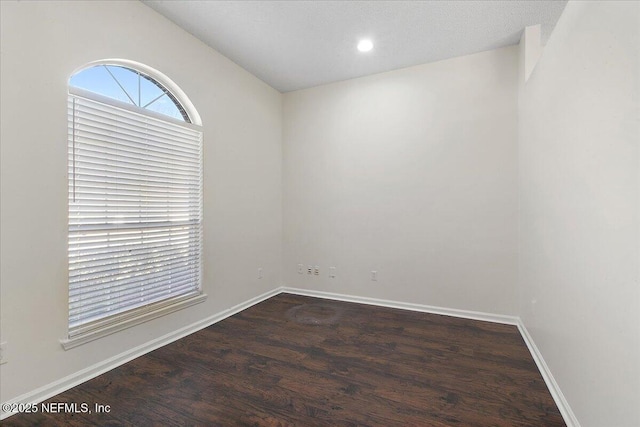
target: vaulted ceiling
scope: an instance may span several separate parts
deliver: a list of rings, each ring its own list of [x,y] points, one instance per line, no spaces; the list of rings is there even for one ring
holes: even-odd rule
[[[566,0],[548,1],[488,1],[186,1],[142,0],[149,6],[281,92],[286,92],[318,85],[517,44],[523,28],[530,25],[541,24],[543,44],[550,35],[566,4]],[[371,39],[375,45],[371,51],[363,53],[356,49],[357,42],[365,37]]]

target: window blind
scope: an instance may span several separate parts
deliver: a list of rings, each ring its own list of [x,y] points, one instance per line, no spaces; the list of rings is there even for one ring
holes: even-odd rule
[[[202,133],[198,127],[156,117],[134,107],[70,94],[68,104],[69,248],[69,338],[81,335],[181,301],[201,294],[202,200]]]

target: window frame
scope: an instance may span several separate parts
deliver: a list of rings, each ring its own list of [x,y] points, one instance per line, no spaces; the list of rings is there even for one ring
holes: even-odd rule
[[[135,61],[124,59],[111,58],[107,59],[92,61],[74,70],[70,75],[70,77],[95,66],[102,65],[122,67],[131,69],[148,77],[154,80],[170,92],[175,100],[179,102],[190,119],[192,125],[203,126],[201,117],[194,105],[184,91],[174,82],[167,76],[161,72],[149,66]],[[115,102],[119,102],[112,98],[104,97]],[[90,93],[97,96],[103,96],[95,93],[91,92]],[[123,103],[127,106],[133,104]],[[164,118],[170,116],[160,115]],[[182,124],[187,122],[178,121]],[[71,89],[70,84],[67,88]]]
[[[85,98],[89,100],[119,109],[146,116],[200,132],[200,175],[199,194],[200,200],[198,228],[199,232],[198,263],[198,286],[196,290],[180,295],[176,295],[113,315],[103,317],[70,329],[70,314],[68,310],[67,327],[67,337],[60,340],[62,347],[67,350],[136,325],[204,301],[207,297],[203,290],[203,252],[202,241],[204,233],[203,226],[203,217],[204,207],[201,201],[204,195],[203,180],[203,131],[200,117],[191,102],[177,86],[163,74],[141,64],[123,60],[106,60],[92,62],[74,72],[72,76],[86,69],[99,65],[113,65],[128,68],[153,80],[171,94],[186,113],[190,121],[181,120],[150,110],[84,89],[68,85],[68,102],[73,97]],[[67,113],[67,125],[76,118]],[[68,213],[72,205],[70,199],[67,204]],[[71,235],[69,228],[67,234],[69,239]],[[72,289],[68,280],[68,290]],[[65,147],[69,147],[69,139]],[[68,245],[72,244],[68,239]]]

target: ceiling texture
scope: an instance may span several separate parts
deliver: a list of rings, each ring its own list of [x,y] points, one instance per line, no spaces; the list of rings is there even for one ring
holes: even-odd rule
[[[282,93],[333,82],[484,51],[517,44],[524,27],[541,23],[542,41],[544,45],[566,5],[566,0],[456,1],[204,1],[141,0],[146,4]],[[364,53],[356,51],[357,42],[363,38],[370,38],[375,45],[372,51]]]

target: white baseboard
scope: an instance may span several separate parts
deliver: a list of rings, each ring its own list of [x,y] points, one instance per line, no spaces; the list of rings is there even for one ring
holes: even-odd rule
[[[350,302],[415,311],[456,317],[512,325],[518,325],[520,319],[515,316],[501,315],[474,311],[454,309],[435,306],[372,298],[348,295],[288,287],[282,287],[283,292],[299,295],[308,296]]]
[[[258,303],[284,292],[299,295],[401,309],[512,325],[517,326],[546,384],[568,427],[580,427],[579,423],[530,335],[519,317],[456,309],[349,295],[287,287],[282,286],[267,292],[214,315],[131,349],[56,381],[3,403],[18,404],[38,403],[98,376],[127,362],[225,319]],[[0,421],[14,414],[3,411],[0,415]]]
[[[521,319],[518,318],[517,326],[547,386],[558,408],[562,415],[567,427],[580,427],[579,421],[570,407],[559,386],[555,380],[550,370],[543,357]]]
[[[283,287],[282,291],[287,293],[336,300],[409,310],[450,316],[468,319],[486,321],[517,326],[519,331],[529,350],[564,420],[568,427],[580,427],[579,423],[533,340],[519,317],[456,309],[386,300],[318,291],[287,287]]]
[[[61,379],[29,392],[3,403],[14,404],[24,404],[39,403],[58,394],[96,377],[125,363],[209,326],[276,295],[281,293],[283,288],[279,287],[216,314],[167,334],[81,370]],[[14,414],[13,413],[3,411],[0,415],[0,421]]]

